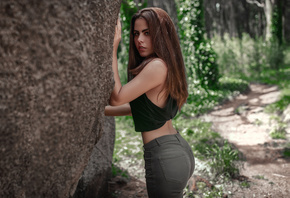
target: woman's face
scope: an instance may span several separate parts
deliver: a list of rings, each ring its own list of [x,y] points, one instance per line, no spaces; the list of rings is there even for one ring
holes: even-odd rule
[[[134,25],[134,42],[137,49],[141,57],[146,57],[152,54],[153,53],[153,49],[152,42],[150,34],[149,29],[147,22],[144,18],[137,18]]]

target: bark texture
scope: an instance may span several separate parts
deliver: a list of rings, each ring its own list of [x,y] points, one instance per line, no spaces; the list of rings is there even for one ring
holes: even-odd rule
[[[55,0],[49,1],[27,0],[1,0],[0,5],[0,142],[0,197],[31,197],[68,197],[73,194],[79,179],[88,162],[95,144],[102,136],[104,117],[103,112],[113,86],[113,80],[111,68],[112,54],[112,46],[114,34],[115,22],[117,18],[121,1],[101,0],[89,0],[85,1],[71,0]]]
[[[83,173],[81,179],[80,179],[75,193],[73,198],[101,198],[106,197],[108,190],[108,179],[111,178],[112,172],[111,173],[112,161],[112,157],[114,148],[115,130],[115,122],[113,117],[106,117],[105,120],[103,129],[104,133],[102,137],[95,146],[94,148],[88,164]]]

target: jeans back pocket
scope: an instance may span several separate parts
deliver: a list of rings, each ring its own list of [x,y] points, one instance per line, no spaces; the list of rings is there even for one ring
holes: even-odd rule
[[[186,183],[190,176],[189,177],[191,168],[190,161],[186,155],[181,155],[177,156],[173,156],[169,157],[170,156],[164,157],[159,157],[159,162],[165,178],[167,181],[181,183]]]

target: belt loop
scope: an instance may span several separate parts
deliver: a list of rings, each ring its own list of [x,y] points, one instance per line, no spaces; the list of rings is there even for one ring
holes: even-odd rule
[[[157,140],[159,139],[155,139],[155,140],[157,143],[159,147],[161,145],[159,141]]]
[[[178,134],[175,135],[175,136],[180,143],[180,140],[178,136]]]

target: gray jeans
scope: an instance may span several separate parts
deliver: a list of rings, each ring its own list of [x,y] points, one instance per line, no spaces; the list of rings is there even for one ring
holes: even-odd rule
[[[189,145],[179,133],[172,135],[166,135],[155,139],[144,145],[144,154],[146,177],[146,182],[147,190],[149,198],[182,198],[183,190],[186,186],[188,180],[191,176],[194,170],[195,164],[194,157],[191,149]]]

